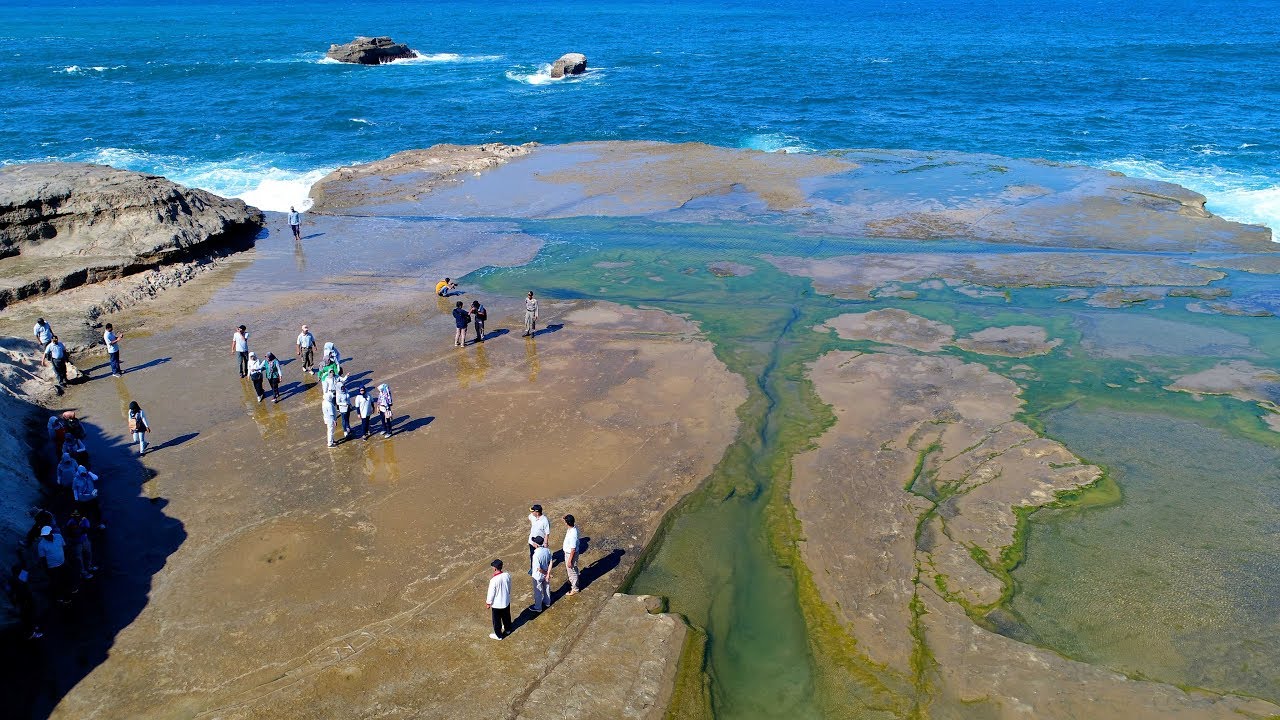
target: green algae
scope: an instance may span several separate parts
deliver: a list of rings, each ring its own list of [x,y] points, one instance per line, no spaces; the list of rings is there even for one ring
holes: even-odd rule
[[[963,703],[939,696],[930,682],[935,662],[920,621],[925,609],[917,593],[912,602],[914,648],[909,673],[896,672],[867,660],[833,608],[826,603],[800,553],[804,533],[789,499],[792,457],[810,446],[835,420],[806,377],[805,365],[832,349],[877,351],[877,343],[845,340],[810,330],[836,314],[892,306],[953,326],[960,336],[991,326],[1036,324],[1064,343],[1050,355],[1010,359],[949,348],[942,351],[1016,380],[1025,404],[1018,418],[1039,433],[1062,440],[1049,418],[1081,408],[1182,418],[1260,447],[1280,448],[1280,435],[1266,428],[1252,404],[1224,397],[1198,398],[1162,389],[1180,375],[1206,368],[1222,358],[1194,349],[1160,347],[1118,358],[1092,351],[1089,318],[1124,312],[1131,317],[1172,317],[1188,326],[1237,333],[1248,340],[1252,360],[1280,355],[1280,341],[1250,318],[1228,318],[1185,313],[1181,300],[1164,301],[1162,306],[1099,311],[1059,302],[1060,289],[1007,289],[1001,297],[973,298],[947,289],[919,288],[916,299],[886,298],[869,304],[817,295],[807,280],[786,275],[757,259],[758,254],[831,255],[883,250],[880,244],[791,235],[769,226],[659,225],[636,220],[591,219],[530,224],[525,230],[549,239],[542,253],[530,266],[483,271],[476,278],[484,289],[514,296],[531,287],[550,298],[597,299],[676,312],[697,322],[725,364],[748,381],[749,398],[738,410],[739,434],[708,479],[666,516],[646,555],[623,584],[628,591],[665,595],[694,629],[682,653],[678,680],[668,717],[924,717],[987,712],[982,700]],[[1044,507],[1019,509],[1014,542],[998,559],[970,547],[974,560],[1001,580],[1004,591],[994,606],[974,607],[947,591],[947,578],[934,576],[939,591],[986,628],[1092,662],[1118,667],[1110,658],[1080,646],[1081,638],[1048,632],[1035,624],[1045,609],[1029,610],[1023,598],[1043,600],[1056,572],[1036,562],[1054,543],[1041,526],[1068,527],[1078,518],[1128,504],[1123,481],[1108,471],[1092,486],[1059,495]],[[906,488],[937,504],[950,491],[929,481],[928,458],[937,448],[924,448]],[[704,268],[715,261],[733,261],[756,269],[750,276],[718,275]],[[1202,686],[1245,692],[1224,673]],[[1178,682],[1178,672],[1151,674],[1152,678]]]

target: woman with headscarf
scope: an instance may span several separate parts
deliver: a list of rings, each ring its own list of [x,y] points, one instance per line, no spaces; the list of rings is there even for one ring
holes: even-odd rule
[[[387,383],[383,383],[378,386],[379,397],[378,401],[381,417],[383,436],[387,438],[391,437],[392,433],[391,429],[393,417],[392,405],[393,401],[391,389]]]
[[[68,453],[63,452],[61,460],[56,471],[56,480],[59,486],[69,490],[72,486],[79,464]]]
[[[257,398],[258,403],[263,400],[265,395],[263,387],[264,371],[264,362],[253,352],[249,352],[248,359],[248,373],[253,385]]]
[[[129,405],[128,416],[129,428],[134,441],[138,443],[140,457],[145,455],[148,445],[146,437],[150,430],[148,421],[138,402],[132,400]]]
[[[96,523],[99,529],[105,529],[106,525],[102,522],[98,490],[95,482],[100,478],[82,465],[78,469],[72,487],[73,494],[77,507],[85,517]]]

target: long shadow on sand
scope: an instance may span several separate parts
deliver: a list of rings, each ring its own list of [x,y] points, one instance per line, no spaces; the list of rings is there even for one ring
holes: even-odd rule
[[[43,639],[27,640],[24,635],[0,637],[0,714],[7,718],[46,718],[71,689],[106,659],[118,633],[132,623],[146,607],[154,576],[187,538],[182,522],[165,514],[166,499],[148,496],[146,485],[157,475],[141,463],[131,443],[106,440],[97,426],[84,421],[94,472],[98,474],[103,517],[108,529],[92,533],[94,561],[101,568],[94,579],[84,581],[69,606],[40,602],[37,606],[45,632]],[[60,523],[68,516],[71,500],[46,482],[49,491],[44,507],[54,512]],[[33,585],[39,591],[44,581],[43,571],[33,571]],[[185,436],[163,444],[168,448],[190,439]]]
[[[580,570],[579,577],[579,591],[586,590],[591,584],[619,566],[625,550],[619,548],[611,551]],[[525,624],[534,620],[539,617],[539,613],[535,613],[530,607],[525,607],[517,617],[513,618],[512,629],[513,633]],[[552,605],[564,598],[568,591],[568,585],[566,581],[560,588],[552,588]],[[554,557],[561,557],[561,553],[557,552]],[[552,576],[553,580],[557,577],[553,571]]]

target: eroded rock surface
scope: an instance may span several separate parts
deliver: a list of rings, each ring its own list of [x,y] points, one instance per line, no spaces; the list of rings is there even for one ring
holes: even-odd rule
[[[933,321],[900,309],[884,309],[860,313],[846,313],[829,320],[817,329],[821,330],[834,329],[839,337],[854,340],[869,340],[887,344],[903,346],[930,352],[940,350],[952,341],[955,330],[949,325]]]
[[[202,190],[188,189],[159,177],[97,165],[77,163],[43,163],[0,167],[0,307],[30,296],[57,292],[65,288],[111,279],[232,247],[245,247],[251,244],[263,222],[263,214],[239,200],[228,200]]]
[[[511,159],[529,154],[535,144],[517,146],[495,143],[476,146],[437,145],[427,149],[405,151],[375,162],[339,168],[314,184],[309,193],[314,202],[312,212],[335,213],[353,208],[392,202],[412,202],[467,173],[476,173],[496,167]]]
[[[923,253],[865,254],[818,259],[769,255],[762,258],[789,274],[813,278],[817,291],[847,299],[871,299],[876,291],[896,283],[915,283],[935,278],[959,285],[960,290],[966,289],[963,284],[1001,288],[1022,287],[1181,286],[1202,286],[1226,277],[1222,272],[1193,266],[1177,259],[1163,256],[1042,252],[962,254]]]
[[[586,56],[580,53],[569,53],[562,56],[553,63],[550,72],[550,77],[555,78],[561,78],[567,75],[579,75],[585,73],[587,69],[587,60]]]
[[[399,60],[417,57],[417,53],[404,44],[398,43],[385,36],[376,37],[358,36],[351,43],[331,45],[326,54],[328,58],[339,62],[370,65],[377,65]]]
[[[1177,378],[1166,390],[1186,392],[1196,395],[1227,395],[1246,402],[1252,402],[1268,412],[1262,417],[1268,426],[1280,432],[1280,372],[1273,369],[1261,367],[1245,360],[1235,360],[1221,363],[1209,369]]]
[[[1050,339],[1044,327],[1031,325],[986,328],[957,339],[955,345],[965,350],[990,355],[997,355],[1020,358],[1047,354],[1062,343],[1062,339]]]
[[[968,616],[997,602],[1004,588],[997,569],[1015,543],[1016,510],[1046,505],[1059,494],[1097,481],[1101,470],[1081,462],[1063,445],[1040,436],[1013,418],[1021,405],[1016,384],[978,365],[947,357],[897,353],[828,352],[810,367],[818,395],[835,409],[838,423],[820,438],[818,449],[795,457],[792,496],[806,539],[801,549],[825,600],[845,622],[861,654],[912,685],[922,715],[1061,718],[1219,718],[1273,714],[1280,709],[1260,700],[1186,692],[1168,685],[1137,681],[992,633],[974,623]]]

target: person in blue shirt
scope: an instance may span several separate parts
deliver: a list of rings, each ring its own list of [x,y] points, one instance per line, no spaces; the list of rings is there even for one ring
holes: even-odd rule
[[[457,301],[452,313],[456,325],[455,342],[455,347],[463,347],[465,343],[466,330],[470,323],[471,317],[469,313],[464,309],[462,301]]]
[[[288,223],[292,231],[295,241],[301,240],[300,227],[300,214],[292,205],[288,214]]]

